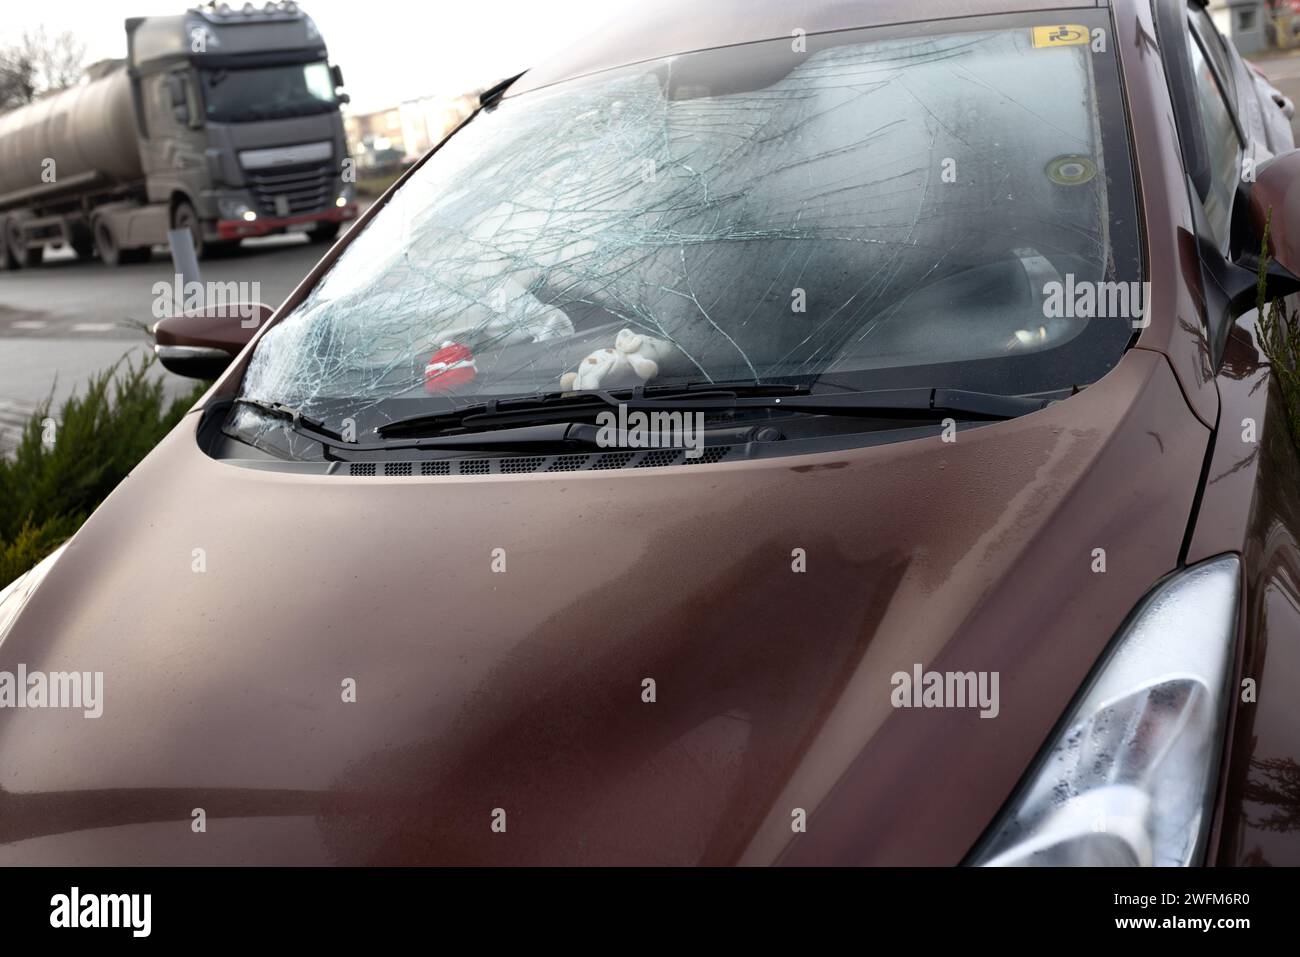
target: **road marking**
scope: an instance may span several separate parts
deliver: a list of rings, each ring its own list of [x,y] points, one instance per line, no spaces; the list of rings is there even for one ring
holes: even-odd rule
[[[113,323],[76,323],[71,328],[73,332],[104,332],[113,330],[117,325]]]
[[[36,330],[45,328],[47,323],[41,320],[19,320],[11,323],[10,326],[15,329],[23,329]]]

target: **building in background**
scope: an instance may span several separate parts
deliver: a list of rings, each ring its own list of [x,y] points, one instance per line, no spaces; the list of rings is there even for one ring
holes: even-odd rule
[[[1248,55],[1259,52],[1266,47],[1266,24],[1272,17],[1270,5],[1262,0],[1213,0],[1208,6],[1208,11],[1220,33],[1231,40],[1241,54]]]
[[[372,112],[346,115],[343,121],[350,154],[355,160],[360,174],[377,170],[400,165],[406,154],[405,143],[403,139],[400,109],[391,108]]]
[[[430,96],[406,100],[394,107],[366,113],[351,114],[345,117],[345,130],[351,154],[356,160],[359,175],[380,174],[412,163],[434,146],[455,126],[473,111],[477,103],[478,91],[459,96]]]

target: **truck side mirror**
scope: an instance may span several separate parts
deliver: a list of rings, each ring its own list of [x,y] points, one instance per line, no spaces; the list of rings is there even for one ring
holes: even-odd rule
[[[272,307],[259,303],[227,303],[160,319],[152,328],[155,340],[154,352],[164,367],[177,375],[208,380],[217,378],[273,314]]]
[[[330,72],[333,85],[336,90],[344,86],[344,81],[341,69],[338,65],[330,65]]]

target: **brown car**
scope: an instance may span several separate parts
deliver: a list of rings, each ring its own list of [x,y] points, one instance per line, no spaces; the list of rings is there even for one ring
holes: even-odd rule
[[[1279,105],[1194,2],[1129,0],[1084,7],[1006,0],[915,2],[664,3],[485,94],[479,110],[380,200],[271,317],[227,308],[162,321],[157,348],[169,367],[220,377],[208,394],[57,554],[5,591],[0,608],[0,864],[1296,864],[1300,744],[1300,477],[1286,371],[1270,366],[1260,296],[1294,306],[1300,280],[1300,158]],[[1267,220],[1275,259],[1259,262]]]

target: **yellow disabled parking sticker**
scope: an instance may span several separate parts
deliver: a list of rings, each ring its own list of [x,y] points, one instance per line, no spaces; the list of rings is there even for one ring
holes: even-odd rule
[[[1081,25],[1064,24],[1066,25],[1042,26],[1033,28],[1033,44],[1034,48],[1053,47],[1083,44],[1088,43],[1088,33],[1087,28]]]

